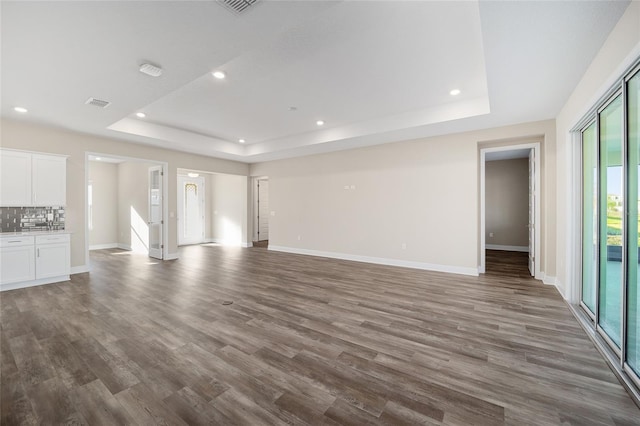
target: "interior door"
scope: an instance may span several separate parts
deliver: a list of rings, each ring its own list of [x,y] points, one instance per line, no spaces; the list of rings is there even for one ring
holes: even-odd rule
[[[528,222],[528,240],[529,260],[528,265],[531,276],[535,276],[535,198],[535,165],[534,148],[529,151],[529,185]]]
[[[204,202],[204,177],[199,177],[193,178],[186,176],[178,176],[178,245],[197,244],[204,243],[204,221],[205,217]]]
[[[269,239],[269,202],[268,180],[262,180],[258,180],[258,241],[264,241]]]
[[[162,166],[149,167],[149,218],[148,222],[149,236],[149,256],[158,259],[163,259],[162,231],[163,226],[162,205],[162,177],[163,175]]]

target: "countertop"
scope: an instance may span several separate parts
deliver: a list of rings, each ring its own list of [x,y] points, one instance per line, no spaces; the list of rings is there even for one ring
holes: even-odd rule
[[[48,235],[67,234],[71,234],[72,232],[65,230],[52,230],[50,231],[37,231],[15,232],[4,232],[0,233],[0,238],[5,237],[28,236]]]

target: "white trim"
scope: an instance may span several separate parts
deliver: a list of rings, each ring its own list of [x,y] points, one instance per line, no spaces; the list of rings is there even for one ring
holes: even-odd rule
[[[99,244],[91,245],[89,247],[90,252],[92,250],[96,250],[109,249],[118,248],[118,243],[107,243],[103,244]]]
[[[4,291],[18,289],[55,283],[69,281],[71,276],[66,275],[64,276],[60,276],[41,279],[21,282],[11,283],[0,285],[0,291]]]
[[[486,255],[485,251],[486,245],[486,198],[485,181],[486,153],[491,152],[517,150],[527,148],[534,149],[535,167],[535,191],[534,195],[535,199],[535,235],[534,250],[535,266],[534,277],[539,280],[541,276],[541,228],[541,161],[542,163],[540,138],[531,138],[537,142],[519,143],[514,141],[514,145],[496,147],[480,148],[480,242],[479,246],[480,256],[480,264],[477,269],[483,274],[486,269]]]
[[[507,251],[518,252],[529,252],[529,247],[527,246],[520,246],[502,245],[486,244],[485,247],[486,249],[495,250]]]
[[[372,257],[341,253],[314,250],[270,245],[267,250],[272,251],[306,255],[353,261],[417,269],[442,272],[465,275],[478,276],[478,271],[476,268],[434,264],[419,262],[385,258]]]
[[[163,260],[175,260],[179,258],[179,257],[178,253],[168,253]]]
[[[132,247],[130,245],[121,243],[118,243],[116,248],[123,250],[130,251],[132,251]]]
[[[89,265],[81,265],[79,266],[71,267],[70,270],[70,275],[74,275],[77,274],[90,272],[90,268]]]

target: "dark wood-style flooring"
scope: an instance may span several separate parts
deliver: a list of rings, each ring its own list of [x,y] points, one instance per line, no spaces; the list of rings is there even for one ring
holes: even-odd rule
[[[640,425],[640,413],[554,289],[528,277],[493,274],[469,277],[249,249],[188,245],[180,250],[180,260],[161,262],[115,249],[91,252],[92,273],[76,275],[68,282],[1,293],[1,425],[34,424],[215,424],[228,425],[297,424],[556,425]]]

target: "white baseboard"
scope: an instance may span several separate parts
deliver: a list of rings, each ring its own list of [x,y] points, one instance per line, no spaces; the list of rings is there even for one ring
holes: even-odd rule
[[[541,272],[541,278],[540,278],[545,285],[553,285],[555,286],[557,281],[556,277],[551,276],[547,276],[547,275]]]
[[[166,257],[162,260],[175,260],[179,258],[179,257],[178,253],[168,253]]]
[[[64,275],[66,276],[62,276],[40,279],[29,281],[4,284],[0,286],[0,291],[12,290],[30,287],[48,284],[69,281],[70,279],[69,275]]]
[[[548,276],[543,272],[540,273],[540,277],[539,279],[544,283],[542,284],[553,286],[557,289],[559,293],[563,298],[563,299],[567,300],[566,296],[563,289],[563,285],[558,281],[557,277],[552,276]]]
[[[102,244],[90,245],[89,248],[90,251],[93,250],[109,249],[118,248],[118,243],[105,243],[107,244]]]
[[[528,246],[519,246],[503,245],[485,244],[485,248],[491,250],[511,251],[516,252],[529,252],[529,250]]]
[[[70,273],[71,275],[83,273],[90,272],[90,268],[89,265],[81,265],[79,266],[75,266],[70,268]]]
[[[449,273],[465,275],[478,276],[478,272],[477,268],[442,265],[419,262],[385,258],[372,257],[341,253],[321,251],[297,248],[270,245],[267,250],[274,251],[323,257],[385,265],[402,267],[432,271],[444,272]]]
[[[116,248],[128,251],[132,251],[132,247],[130,245],[121,243],[117,243],[117,247]]]
[[[252,247],[252,243],[242,242],[229,242],[221,239],[213,238],[209,238],[204,241],[207,243],[212,243],[219,244],[223,246],[230,246],[241,247],[245,248]]]

